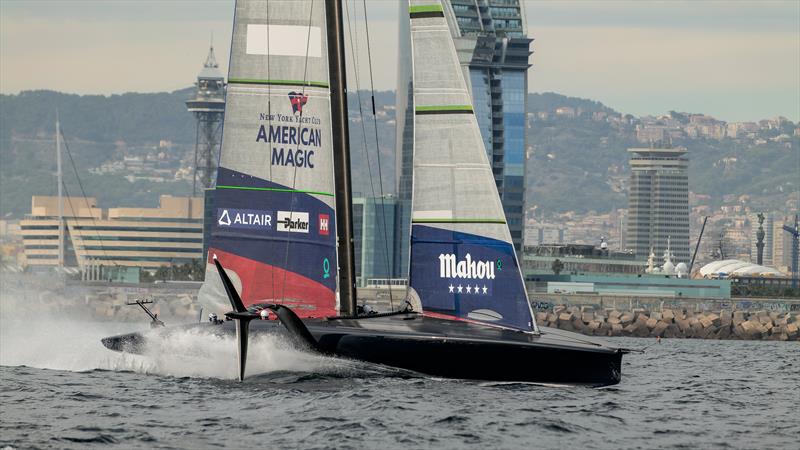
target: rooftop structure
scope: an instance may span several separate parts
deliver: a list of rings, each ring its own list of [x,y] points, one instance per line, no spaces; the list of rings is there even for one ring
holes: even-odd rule
[[[725,259],[727,260],[715,261],[707,264],[700,269],[699,274],[706,278],[725,278],[739,276],[756,277],[754,276],[767,277],[785,277],[785,274],[774,268],[734,259]]]

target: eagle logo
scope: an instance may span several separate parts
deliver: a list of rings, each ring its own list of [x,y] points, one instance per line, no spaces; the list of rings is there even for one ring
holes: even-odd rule
[[[302,107],[306,104],[308,100],[308,96],[304,95],[301,93],[291,92],[288,94],[293,111],[294,114],[301,113],[302,115]]]

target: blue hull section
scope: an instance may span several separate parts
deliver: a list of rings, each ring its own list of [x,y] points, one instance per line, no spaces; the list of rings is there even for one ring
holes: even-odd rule
[[[441,314],[467,320],[473,320],[533,332],[533,320],[513,247],[510,243],[471,234],[445,230],[422,225],[413,225],[411,235],[410,285],[419,295],[424,311]]]

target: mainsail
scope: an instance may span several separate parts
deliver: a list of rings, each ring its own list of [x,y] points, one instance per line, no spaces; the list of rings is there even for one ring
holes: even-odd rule
[[[214,216],[205,289],[220,292],[221,288],[209,289],[208,285],[219,284],[211,258],[217,257],[237,286],[245,305],[267,301],[288,304],[302,317],[319,317],[336,314],[337,267],[334,188],[331,134],[331,113],[326,35],[325,4],[320,0],[236,0],[221,154],[214,200]]]
[[[473,110],[470,96],[444,14],[444,7],[439,0],[411,0],[409,6],[413,69],[413,100],[414,120],[413,185],[409,293],[418,297],[425,313],[463,320],[472,320],[527,331],[537,331],[500,199]]]

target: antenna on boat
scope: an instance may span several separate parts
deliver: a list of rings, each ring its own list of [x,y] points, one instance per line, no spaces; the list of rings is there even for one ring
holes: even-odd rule
[[[126,305],[137,305],[152,319],[150,324],[151,328],[163,327],[165,326],[164,322],[158,319],[158,314],[150,311],[145,305],[155,303],[151,300],[138,300],[138,299],[133,302],[126,302]]]

